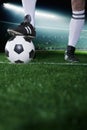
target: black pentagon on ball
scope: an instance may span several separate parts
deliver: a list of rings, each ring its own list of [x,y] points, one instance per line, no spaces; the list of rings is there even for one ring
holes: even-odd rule
[[[31,52],[29,52],[29,58],[34,58],[35,52],[32,48]]]
[[[19,54],[23,52],[24,50],[22,45],[20,44],[16,44],[14,50],[15,52]]]
[[[20,60],[16,60],[18,61],[15,61],[15,63],[24,63],[24,62]]]
[[[8,58],[9,56],[9,52],[6,48],[5,50],[5,53]]]

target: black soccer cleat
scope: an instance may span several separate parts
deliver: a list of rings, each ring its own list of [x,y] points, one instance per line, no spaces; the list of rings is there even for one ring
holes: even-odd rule
[[[75,51],[75,47],[69,46],[68,45],[66,52],[65,50],[65,54],[64,58],[66,61],[75,63],[79,62],[79,61],[75,55],[74,53]]]
[[[30,15],[26,15],[24,18],[24,20],[21,24],[16,27],[18,28],[12,29],[7,29],[7,32],[11,35],[19,35],[22,36],[20,35],[31,38],[35,38],[36,37],[36,33],[35,29],[30,22],[31,22],[31,16]]]

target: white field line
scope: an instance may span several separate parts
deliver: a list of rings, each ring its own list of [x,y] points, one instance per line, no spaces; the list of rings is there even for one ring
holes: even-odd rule
[[[50,62],[31,62],[28,64],[33,65],[41,65],[39,64],[47,65],[56,65],[67,66],[71,65],[69,66],[87,66],[87,63],[64,63]],[[0,61],[0,64],[12,64],[10,65],[14,64],[10,62],[6,62]],[[20,63],[16,65],[21,65],[21,63]],[[22,65],[23,65],[23,64],[22,63]]]

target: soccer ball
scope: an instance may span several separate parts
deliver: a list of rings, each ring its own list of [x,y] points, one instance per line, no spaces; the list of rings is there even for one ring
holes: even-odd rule
[[[29,38],[21,36],[14,36],[10,38],[7,42],[5,46],[5,53],[8,59],[11,63],[28,63],[34,58],[35,54],[35,48],[33,43]]]

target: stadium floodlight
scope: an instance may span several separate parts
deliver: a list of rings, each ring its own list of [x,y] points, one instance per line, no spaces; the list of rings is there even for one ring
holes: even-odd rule
[[[58,16],[52,13],[45,11],[40,10],[36,10],[35,13],[36,16],[46,18],[50,18],[53,19],[51,18],[56,19],[58,18]],[[20,6],[8,3],[4,3],[3,6],[5,8],[13,11],[19,13],[17,12],[22,12],[23,15],[24,11],[22,7]]]
[[[19,6],[8,3],[4,3],[3,6],[4,8],[12,10],[18,12],[24,12],[22,8]]]
[[[40,17],[51,18],[55,18],[56,20],[57,16],[56,15],[51,13],[39,10],[36,10],[35,15],[36,13],[36,16]]]

